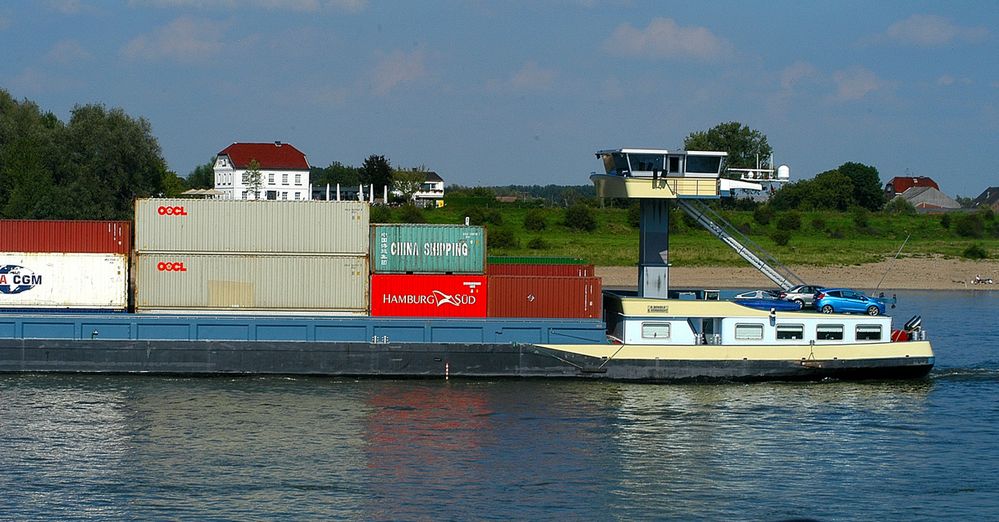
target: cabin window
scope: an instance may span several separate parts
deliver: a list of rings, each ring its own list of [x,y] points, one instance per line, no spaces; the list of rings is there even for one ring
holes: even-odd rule
[[[706,156],[688,155],[687,160],[686,173],[718,174],[720,169],[721,157],[719,156]]]
[[[738,340],[762,340],[763,336],[763,324],[736,324],[735,329],[735,338]]]
[[[629,157],[630,164],[633,171],[660,171],[664,170],[664,156],[661,154],[630,154]]]
[[[880,325],[858,325],[856,328],[856,340],[882,340],[882,329]]]
[[[803,325],[797,324],[799,325],[778,325],[776,328],[776,340],[800,340],[804,338],[803,332],[804,328]]]
[[[643,339],[670,339],[670,323],[642,323],[641,335]]]
[[[843,340],[843,325],[818,325],[816,329],[816,336],[817,340]]]
[[[672,174],[677,174],[681,172],[680,163],[680,157],[676,156],[671,156],[668,158],[669,164],[668,172]]]

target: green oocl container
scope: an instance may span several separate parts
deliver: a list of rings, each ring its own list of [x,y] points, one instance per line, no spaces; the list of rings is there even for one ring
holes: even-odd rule
[[[373,273],[426,273],[483,274],[485,266],[485,229],[479,226],[426,224],[375,224],[371,226],[370,249],[370,262]]]

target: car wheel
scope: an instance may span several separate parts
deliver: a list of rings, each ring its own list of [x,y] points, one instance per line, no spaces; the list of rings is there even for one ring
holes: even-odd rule
[[[880,315],[880,311],[878,307],[875,305],[870,305],[867,310],[867,314],[871,316],[876,316]]]
[[[798,308],[801,309],[805,308],[804,307],[804,304],[803,300],[799,299],[795,299],[794,302],[798,304]]]
[[[821,309],[822,313],[829,314],[833,313],[833,308],[831,305],[827,304],[823,305]]]

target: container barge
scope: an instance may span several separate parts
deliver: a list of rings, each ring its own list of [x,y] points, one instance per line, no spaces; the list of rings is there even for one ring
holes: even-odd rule
[[[619,149],[597,152],[606,172],[591,176],[601,197],[631,197],[641,201],[639,284],[637,291],[603,291],[591,265],[563,260],[485,260],[486,234],[481,227],[451,226],[370,225],[365,203],[146,199],[137,201],[133,237],[120,238],[131,223],[0,222],[0,372],[91,372],[189,374],[282,374],[442,378],[453,377],[530,377],[628,380],[659,382],[690,380],[783,380],[917,378],[928,374],[935,356],[917,317],[894,330],[891,317],[753,309],[718,299],[717,292],[680,292],[669,285],[668,222],[671,206],[681,207],[731,247],[751,251],[695,202],[724,196],[728,188],[719,175],[722,154],[652,149]],[[760,254],[740,254],[780,286],[790,285],[794,276]],[[81,255],[102,256],[128,268],[102,274],[72,260]],[[51,269],[35,260],[64,256],[68,265]],[[86,232],[64,233],[67,227],[97,227]],[[20,236],[5,237],[17,226]]]

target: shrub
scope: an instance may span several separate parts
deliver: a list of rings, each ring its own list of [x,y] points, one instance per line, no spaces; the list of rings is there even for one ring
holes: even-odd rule
[[[545,218],[544,211],[540,209],[530,209],[526,214],[524,220],[524,229],[532,231],[541,231],[545,229],[547,225]]]
[[[988,258],[988,253],[980,244],[974,244],[967,247],[962,253],[962,257],[970,259],[979,260]]]
[[[755,209],[753,213],[753,218],[758,224],[763,225],[768,225],[773,218],[774,214],[773,208],[768,205],[763,205]]]
[[[519,246],[519,242],[515,233],[511,229],[496,227],[490,227],[488,231],[488,243],[489,247],[502,248],[516,248]]]
[[[889,214],[904,215],[915,215],[917,212],[914,206],[908,201],[901,197],[895,197],[885,205],[884,212]]]
[[[597,227],[597,221],[593,209],[581,203],[576,203],[565,210],[565,226],[574,229],[584,231],[594,231]]]
[[[404,223],[425,223],[426,221],[422,209],[412,204],[408,204],[401,207],[399,219]]]
[[[855,226],[859,229],[868,229],[870,225],[870,211],[862,207],[853,207],[850,212]]]
[[[951,225],[951,215],[948,213],[944,213],[941,217],[940,221],[941,225],[944,229],[949,229]]]
[[[746,223],[742,223],[736,226],[737,230],[748,237],[752,232],[752,227],[751,223],[747,222]]]
[[[791,238],[791,231],[787,229],[783,228],[778,228],[771,232],[770,237],[778,246],[786,246]]]
[[[392,215],[392,211],[390,207],[382,205],[374,205],[370,209],[369,219],[370,223],[391,223],[393,219]]]
[[[536,250],[546,250],[551,247],[550,243],[545,240],[541,237],[535,237],[530,240],[527,245],[529,249]]]
[[[828,230],[828,236],[832,239],[843,239],[846,235],[842,228],[837,228],[832,229]]]
[[[784,213],[783,213],[777,218],[776,225],[778,229],[795,230],[799,230],[801,226],[801,216],[799,212],[795,211],[789,211]]]
[[[811,219],[811,227],[816,231],[824,231],[826,228],[826,223],[824,219],[820,216],[816,216]]]
[[[631,226],[635,228],[640,228],[641,210],[640,203],[634,203],[628,207],[627,214],[627,223]]]
[[[958,216],[954,221],[954,230],[960,237],[981,238],[984,233],[984,221],[981,214],[977,213],[969,213]]]

